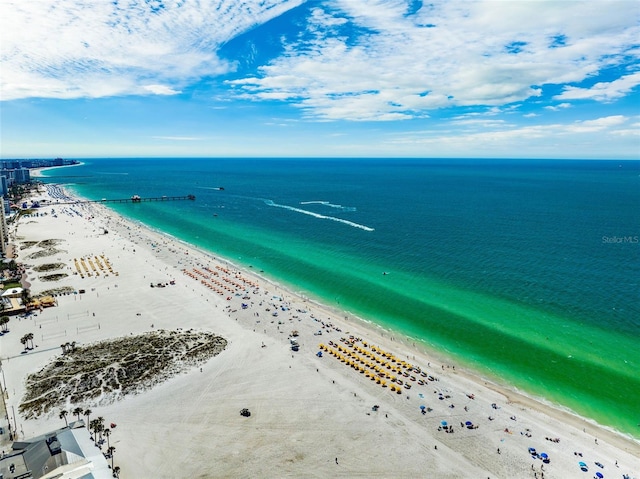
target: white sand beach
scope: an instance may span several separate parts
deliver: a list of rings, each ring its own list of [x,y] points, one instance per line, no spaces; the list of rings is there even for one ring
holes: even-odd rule
[[[64,426],[57,409],[38,419],[26,419],[17,412],[25,390],[25,378],[61,354],[61,344],[74,341],[81,346],[105,339],[158,330],[192,329],[214,332],[229,341],[226,349],[201,367],[192,368],[150,389],[111,403],[100,398],[93,402],[66,405],[68,412],[79,405],[117,425],[110,438],[122,478],[316,477],[453,478],[591,478],[598,471],[606,477],[640,476],[640,443],[484,379],[400,338],[302,298],[250,269],[243,269],[124,219],[98,203],[41,207],[39,216],[24,217],[9,227],[18,262],[24,262],[32,294],[65,286],[84,293],[57,296],[58,306],[43,309],[27,318],[11,317],[8,334],[0,338],[0,350],[10,421],[15,416],[20,439]],[[68,276],[57,281],[43,281],[33,267],[48,263],[64,263]],[[38,246],[24,247],[26,241],[35,242],[58,239],[53,255],[31,258]],[[33,332],[34,349],[25,353],[19,338]],[[527,452],[531,446],[551,459],[547,464]],[[293,331],[300,351],[291,351]],[[238,413],[244,408],[251,410],[248,419]],[[588,464],[588,472],[581,472],[578,462]],[[6,433],[1,448],[11,447]],[[319,358],[320,344],[327,345]],[[403,381],[401,387],[390,376]]]

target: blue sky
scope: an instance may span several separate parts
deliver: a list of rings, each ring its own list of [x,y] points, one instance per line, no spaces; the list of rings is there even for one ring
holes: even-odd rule
[[[288,157],[471,157],[640,159],[640,4],[636,1],[471,1],[365,0],[287,1],[265,0],[0,0],[0,97],[1,157],[6,158],[192,156],[223,157],[263,156]]]

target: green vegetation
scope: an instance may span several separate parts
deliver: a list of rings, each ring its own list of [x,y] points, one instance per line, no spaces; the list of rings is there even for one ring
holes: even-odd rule
[[[40,280],[44,282],[48,282],[57,281],[62,279],[68,276],[68,274],[64,273],[58,273],[60,274],[55,274],[47,275],[39,277]]]
[[[78,348],[75,343],[61,344],[62,354],[38,372],[28,376],[26,380],[26,392],[18,411],[27,418],[35,418],[53,409],[66,406],[68,402],[81,403],[98,399],[104,404],[152,387],[187,369],[203,363],[226,349],[227,340],[210,332],[174,331],[159,330],[136,336],[130,336],[108,340]],[[25,335],[23,344],[28,347],[29,338]]]

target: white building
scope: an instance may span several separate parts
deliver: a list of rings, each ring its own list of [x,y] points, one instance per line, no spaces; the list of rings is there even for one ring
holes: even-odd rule
[[[0,478],[9,479],[112,479],[113,475],[108,463],[101,450],[95,446],[82,420],[75,422],[64,428],[31,439],[13,442],[12,451],[0,458]]]

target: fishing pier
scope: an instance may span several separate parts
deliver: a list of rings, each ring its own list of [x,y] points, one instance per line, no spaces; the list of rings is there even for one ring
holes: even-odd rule
[[[172,201],[179,201],[188,200],[193,201],[197,198],[192,194],[184,196],[172,196],[150,197],[141,197],[137,195],[134,195],[129,198],[111,199],[104,198],[99,200],[85,200],[61,202],[55,202],[51,201],[47,203],[50,205],[79,204],[92,203],[136,203],[149,202]]]

